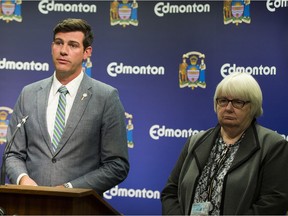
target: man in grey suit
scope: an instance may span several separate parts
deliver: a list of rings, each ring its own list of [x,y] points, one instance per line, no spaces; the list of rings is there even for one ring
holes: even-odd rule
[[[54,35],[52,46],[52,56],[55,67],[53,76],[24,87],[14,108],[9,125],[7,139],[8,143],[20,120],[26,116],[29,116],[25,125],[18,131],[6,161],[7,175],[12,184],[67,187],[80,188],[91,188],[100,194],[120,183],[127,177],[129,168],[124,109],[118,95],[118,91],[113,87],[91,78],[84,73],[82,67],[82,62],[92,55],[93,33],[88,23],[81,19],[65,19],[57,24],[53,31]],[[58,115],[58,101],[63,113]],[[66,89],[63,94],[57,90],[61,87]],[[64,95],[60,105],[59,99]]]

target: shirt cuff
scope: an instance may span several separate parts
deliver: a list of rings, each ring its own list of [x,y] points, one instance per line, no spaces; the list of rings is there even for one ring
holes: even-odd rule
[[[17,179],[16,184],[19,185],[20,181],[23,176],[28,176],[28,174],[24,173],[23,173],[19,175]]]
[[[69,182],[67,183],[65,183],[64,186],[66,188],[73,188],[72,184]]]

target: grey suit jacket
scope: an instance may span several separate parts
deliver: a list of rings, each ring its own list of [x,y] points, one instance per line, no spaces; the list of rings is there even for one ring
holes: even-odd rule
[[[22,173],[27,173],[38,185],[45,186],[54,186],[69,182],[76,188],[91,188],[95,190],[100,194],[121,182],[125,179],[128,174],[129,168],[127,143],[124,108],[121,103],[116,89],[108,85],[89,77],[85,74],[77,93],[60,143],[55,154],[52,149],[51,142],[47,127],[46,114],[49,93],[53,80],[53,76],[24,87],[17,101],[12,114],[8,130],[8,142],[20,119],[27,115],[30,116],[25,124],[17,133],[8,158],[6,162],[7,170],[7,174],[11,183],[15,184],[18,176]],[[87,97],[81,100],[83,93],[87,93]]]
[[[256,123],[252,123],[252,125],[248,128],[236,154],[232,165],[224,179],[220,215],[231,215],[254,214],[258,215],[262,214],[271,215],[280,214],[285,215],[288,208],[288,143],[280,135],[269,129],[260,126]],[[198,180],[209,156],[212,147],[215,143],[215,140],[219,133],[220,127],[219,124],[216,128],[203,132],[191,137],[187,142],[175,166],[161,195],[162,207],[163,214],[186,215],[190,214],[191,209]]]

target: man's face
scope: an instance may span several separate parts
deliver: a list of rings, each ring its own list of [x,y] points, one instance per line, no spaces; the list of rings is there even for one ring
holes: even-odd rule
[[[84,50],[83,42],[84,36],[83,32],[78,31],[73,32],[60,32],[55,35],[55,38],[52,44],[52,56],[56,71],[56,75],[59,77],[75,77],[81,72],[82,68],[82,61],[90,57],[92,52],[92,48],[88,47]]]

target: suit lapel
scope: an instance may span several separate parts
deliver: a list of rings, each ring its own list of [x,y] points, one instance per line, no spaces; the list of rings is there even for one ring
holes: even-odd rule
[[[48,100],[51,87],[53,79],[53,77],[50,78],[46,80],[48,81],[42,84],[37,92],[37,115],[38,115],[40,131],[41,131],[43,138],[45,141],[51,153],[53,152],[52,149],[51,141],[47,126],[47,112]]]
[[[220,127],[218,124],[213,130],[211,134],[207,135],[206,135],[205,139],[202,139],[202,141],[198,142],[194,152],[196,158],[198,163],[197,164],[201,167],[198,167],[200,171],[202,171],[207,162],[212,148],[219,133]]]
[[[239,148],[236,154],[231,167],[229,171],[230,172],[236,168],[245,161],[249,159],[254,152],[258,150],[260,148],[257,141],[255,137],[255,123],[252,123],[250,127],[246,130],[245,135],[239,146]]]

